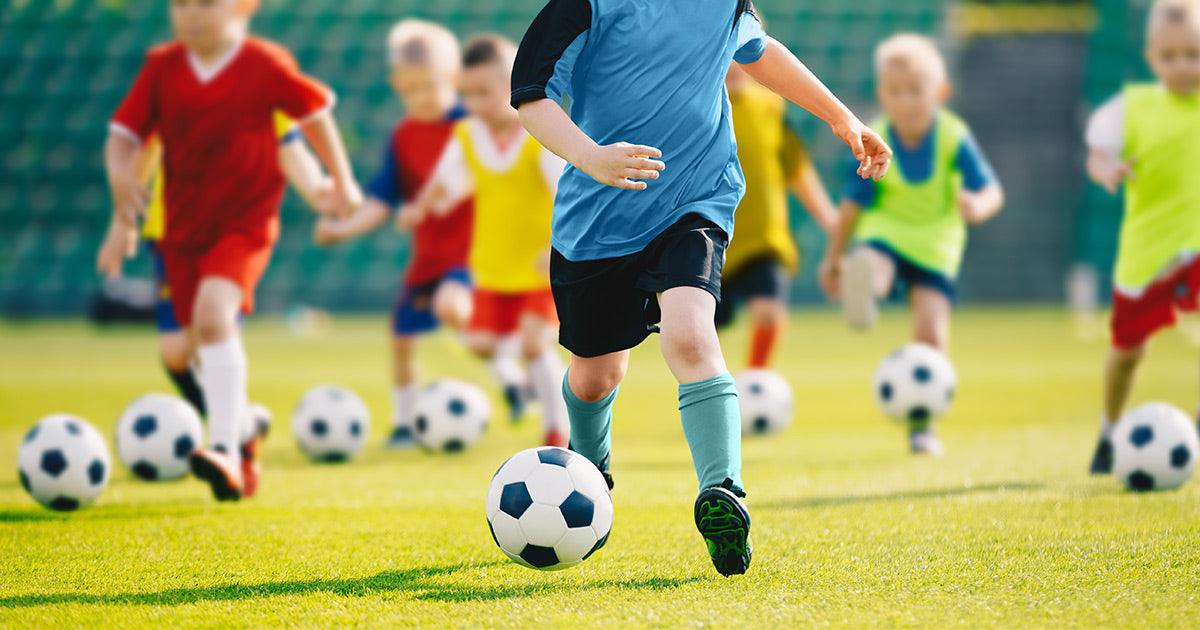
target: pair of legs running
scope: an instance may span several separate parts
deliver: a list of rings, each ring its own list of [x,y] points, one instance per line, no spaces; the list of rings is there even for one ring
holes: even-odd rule
[[[668,366],[679,383],[679,401],[682,423],[701,489],[695,508],[695,519],[718,571],[726,575],[744,573],[750,563],[749,515],[742,503],[741,425],[735,384],[726,367],[714,325],[716,299],[708,291],[690,286],[667,289],[659,299],[661,311],[661,352]],[[597,465],[612,485],[610,469],[612,408],[629,363],[629,349],[596,357],[573,356],[563,387],[571,424],[571,448]]]
[[[840,290],[844,315],[851,326],[860,329],[869,329],[877,323],[879,302],[891,294],[898,280],[903,280],[907,283],[908,300],[912,316],[912,336],[915,341],[928,345],[945,353],[949,350],[950,318],[953,305],[950,280],[935,273],[920,269],[899,259],[893,254],[870,245],[859,245],[846,256]],[[941,455],[943,447],[932,425],[926,422],[914,423],[909,426],[910,451],[917,454]]]

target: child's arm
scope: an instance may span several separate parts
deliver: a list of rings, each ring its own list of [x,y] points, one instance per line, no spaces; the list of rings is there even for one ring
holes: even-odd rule
[[[851,148],[860,165],[858,172],[861,177],[878,180],[888,171],[892,154],[891,149],[881,137],[865,125],[797,58],[784,46],[772,38],[767,38],[766,49],[757,61],[741,66],[745,71],[762,84],[790,101],[812,113],[829,125],[834,133]]]
[[[986,222],[999,213],[1004,203],[1005,195],[994,170],[971,134],[967,132],[962,139],[956,155],[956,164],[962,176],[962,189],[958,196],[958,206],[962,217],[969,225],[976,225]]]
[[[654,158],[662,158],[662,152],[657,148],[623,142],[602,146],[583,133],[558,104],[547,98],[522,103],[519,108],[520,117],[523,125],[544,147],[572,164],[601,184],[629,190],[645,190],[647,186],[646,180],[657,179],[659,171],[665,170],[665,163]]]
[[[1086,130],[1086,141],[1089,151],[1087,162],[1087,171],[1090,178],[1105,189],[1111,194],[1116,194],[1123,183],[1133,175],[1133,165],[1121,158],[1125,142],[1124,116],[1125,118],[1124,98],[1119,95],[1104,103],[1091,117]]]
[[[965,221],[971,225],[978,225],[988,221],[1000,212],[1004,203],[1004,194],[1000,185],[993,183],[976,192],[965,190],[960,191],[958,201],[960,211]]]
[[[332,180],[333,188],[333,210],[336,214],[347,215],[363,204],[363,195],[356,181],[339,131],[332,113],[327,110],[310,118],[302,126],[305,136],[316,154],[324,165]]]
[[[1096,183],[1104,188],[1111,194],[1118,194],[1121,185],[1133,174],[1132,166],[1110,152],[1102,149],[1090,149],[1087,164],[1087,171],[1090,178]]]
[[[396,217],[397,228],[402,231],[412,230],[431,215],[446,216],[460,203],[473,193],[474,186],[463,147],[455,137],[445,146],[432,174],[424,186],[411,201],[404,206]]]
[[[334,183],[323,171],[317,159],[300,139],[298,137],[285,141],[279,150],[280,167],[289,183],[312,209],[322,215],[334,213],[333,202]]]
[[[97,267],[99,271],[111,277],[119,276],[124,259],[131,257],[136,253],[138,218],[144,214],[147,201],[147,192],[142,180],[143,168],[142,144],[127,134],[111,131],[105,145],[105,163],[113,204],[113,216],[108,232],[97,257]]]
[[[806,157],[799,161],[795,170],[789,182],[789,187],[792,192],[801,203],[810,216],[822,229],[828,235],[832,235],[837,226],[838,220],[837,210],[811,160]]]
[[[331,245],[360,236],[377,228],[386,222],[390,213],[390,209],[386,203],[374,198],[370,198],[349,217],[344,219],[336,219],[328,217],[322,217],[317,223],[314,233],[314,240],[320,245]]]
[[[842,203],[835,227],[831,234],[826,253],[819,270],[819,277],[822,288],[829,298],[835,300],[839,298],[839,279],[841,271],[841,261],[853,237],[861,209],[857,203],[847,200]]]

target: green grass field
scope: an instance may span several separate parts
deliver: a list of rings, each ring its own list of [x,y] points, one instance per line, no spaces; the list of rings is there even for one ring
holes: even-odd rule
[[[149,486],[119,468],[95,507],[67,516],[44,511],[23,494],[15,474],[16,451],[26,428],[45,413],[69,410],[93,421],[108,435],[123,406],[142,393],[170,388],[158,368],[151,330],[96,330],[82,323],[0,324],[0,459],[10,470],[0,478],[0,627],[129,626],[591,626],[759,625],[1081,627],[1112,626],[1194,627],[1200,604],[1200,482],[1171,493],[1133,496],[1112,480],[1084,475],[1099,414],[1098,387],[1104,341],[1079,339],[1068,316],[1052,310],[963,310],[956,321],[954,358],[960,372],[960,398],[943,428],[948,454],[938,462],[907,456],[902,428],[881,418],[870,398],[870,379],[877,359],[905,339],[905,317],[893,312],[872,336],[852,335],[827,313],[801,313],[792,324],[779,365],[797,390],[799,416],[783,436],[745,443],[746,476],[754,518],[755,558],[749,575],[729,580],[716,576],[690,520],[695,480],[675,407],[674,384],[651,341],[638,351],[617,408],[614,464],[616,519],[608,546],[585,564],[565,573],[540,574],[507,562],[489,537],[482,504],[490,476],[506,456],[538,440],[537,420],[515,428],[500,421],[477,448],[457,457],[385,452],[380,447],[389,412],[386,337],[382,319],[342,319],[316,338],[295,338],[277,320],[258,319],[247,328],[252,397],[276,412],[261,496],[243,504],[217,505],[195,480]],[[309,464],[289,436],[290,408],[307,387],[320,382],[338,382],[359,391],[373,408],[376,439],[357,461],[339,466]],[[1197,396],[1197,352],[1181,331],[1158,338],[1134,397],[1192,408]],[[444,336],[427,344],[426,375],[459,373],[487,384],[486,372]],[[734,365],[743,354],[744,336],[735,332],[725,341]]]

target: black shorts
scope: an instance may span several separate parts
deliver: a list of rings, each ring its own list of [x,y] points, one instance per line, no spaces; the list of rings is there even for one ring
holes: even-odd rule
[[[583,357],[596,357],[633,348],[657,330],[661,315],[657,294],[676,287],[694,287],[706,290],[719,301],[721,297],[721,274],[729,236],[717,225],[697,215],[687,215],[659,235],[640,252],[613,258],[573,262],[554,251],[551,258],[551,282],[560,324],[560,344],[576,355]]]
[[[717,307],[715,320],[718,327],[728,326],[734,321],[737,308],[742,304],[756,298],[766,298],[788,302],[791,280],[788,268],[774,256],[769,254],[751,260],[734,275],[726,275],[723,279],[723,296]]]

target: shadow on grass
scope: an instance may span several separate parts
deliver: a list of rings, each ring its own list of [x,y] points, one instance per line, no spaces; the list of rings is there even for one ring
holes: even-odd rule
[[[446,584],[436,579],[464,571],[506,566],[507,562],[482,562],[417,568],[385,572],[362,578],[272,582],[256,584],[230,584],[205,587],[172,589],[158,592],[99,595],[79,593],[32,594],[0,598],[0,609],[27,608],[67,604],[100,605],[171,606],[214,601],[237,601],[282,596],[324,593],[341,596],[366,596],[379,593],[402,592],[411,594],[415,600],[445,602],[489,601],[536,596],[540,594],[570,591],[585,591],[610,588],[637,590],[669,590],[705,579],[700,577],[682,578],[653,578],[629,580],[601,580],[579,584],[549,583],[490,586],[480,580],[471,580],[469,584]]]
[[[0,523],[17,523],[30,522],[53,521],[62,521],[66,520],[70,517],[65,514],[54,513],[46,511],[22,510],[0,510]]]
[[[936,488],[875,494],[850,494],[837,496],[815,497],[777,500],[751,503],[753,508],[768,510],[794,510],[896,501],[940,499],[974,495],[1037,490],[1045,486],[1039,482],[1026,482],[1020,481],[983,484],[945,488]]]

